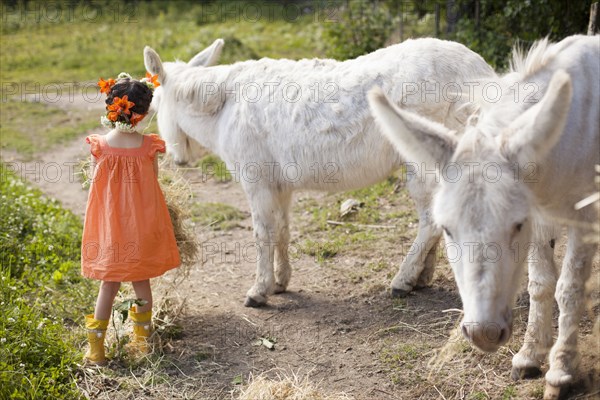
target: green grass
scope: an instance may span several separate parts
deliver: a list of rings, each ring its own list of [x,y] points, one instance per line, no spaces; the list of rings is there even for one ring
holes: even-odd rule
[[[84,314],[93,306],[96,288],[94,283],[81,277],[79,262],[82,224],[76,216],[61,208],[57,202],[41,196],[40,192],[26,185],[0,164],[0,192],[2,199],[0,206],[0,253],[1,257],[0,280],[0,398],[28,399],[75,398],[82,397],[76,388],[74,375],[82,358],[78,343],[83,340],[80,330],[73,330],[73,326],[81,326]]]
[[[214,230],[229,230],[239,226],[239,222],[248,216],[245,213],[234,207],[223,203],[212,203],[193,203],[191,211],[192,221],[204,227]]]
[[[222,63],[229,63],[246,59],[268,56],[273,57],[315,57],[321,49],[315,48],[319,32],[318,24],[311,15],[294,18],[281,18],[281,5],[264,5],[261,18],[251,18],[243,6],[229,5],[226,10],[240,11],[237,15],[218,12],[216,8],[191,2],[183,2],[143,3],[124,5],[120,2],[110,2],[100,7],[103,11],[102,16],[85,18],[85,8],[75,9],[71,20],[42,18],[38,23],[32,18],[24,21],[12,12],[7,13],[8,19],[2,30],[3,49],[0,58],[3,82],[95,82],[99,76],[106,77],[115,76],[123,70],[135,75],[143,76],[144,68],[142,52],[146,44],[158,51],[164,61],[188,60],[219,37],[226,38],[226,43],[222,57]],[[122,9],[120,15],[113,15],[119,5]]]
[[[62,143],[74,138],[83,133],[98,126],[99,116],[98,111],[74,110],[64,110],[44,103],[9,101],[1,104],[0,123],[0,147],[15,150],[22,154],[29,155],[35,152],[44,151],[57,144]]]
[[[348,222],[348,225],[341,227],[347,229],[355,229],[351,224],[376,224],[389,221],[391,217],[386,212],[385,216],[382,215],[381,206],[383,202],[389,202],[399,195],[395,191],[397,178],[393,175],[388,178],[378,183],[368,187],[335,195],[333,200],[324,205],[320,204],[314,200],[310,199],[304,199],[300,207],[312,215],[312,230],[318,231],[325,230],[336,229],[327,223],[328,220],[334,220],[340,222]],[[364,205],[358,209],[358,212],[350,214],[342,218],[340,215],[340,206],[347,198],[353,198]],[[400,212],[392,211],[394,218],[400,216],[407,216],[410,214],[405,211]]]
[[[95,2],[93,8],[88,5],[74,7],[72,2],[52,2],[52,8],[44,4],[23,16],[24,5],[20,4],[13,9],[7,7],[0,33],[2,43],[0,79],[3,83],[1,93],[0,147],[28,155],[74,137],[99,124],[97,111],[66,111],[42,104],[29,102],[24,94],[52,92],[57,88],[44,85],[57,83],[71,85],[77,81],[93,86],[99,77],[114,77],[123,70],[140,77],[144,75],[143,49],[146,44],[154,47],[165,61],[188,60],[220,36],[226,40],[220,62],[227,63],[266,56],[295,58],[312,57],[324,54],[318,46],[319,24],[311,14],[294,18],[282,18],[282,5],[264,4],[261,9],[261,16],[257,21],[249,15],[243,3],[227,2],[222,14],[217,5],[203,5],[192,2],[178,2],[126,3],[113,1]],[[90,96],[89,87],[85,89],[73,89],[78,95],[80,90]],[[52,10],[63,7],[59,14]],[[150,129],[156,132],[156,123]],[[94,14],[95,7],[100,14]]]
[[[217,156],[212,154],[210,154],[197,161],[196,166],[201,169],[203,180],[214,179],[218,182],[224,183],[232,180],[232,176],[224,162]]]
[[[394,344],[389,347],[384,347],[381,351],[379,355],[380,362],[389,370],[391,381],[395,384],[399,384],[403,382],[410,382],[415,385],[420,383],[424,379],[420,374],[420,368],[423,361],[423,355],[431,350],[431,344],[420,342],[418,343],[404,343]]]

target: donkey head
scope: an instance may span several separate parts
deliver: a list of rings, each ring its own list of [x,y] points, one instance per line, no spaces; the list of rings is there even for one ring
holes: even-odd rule
[[[452,266],[463,305],[464,313],[461,325],[464,336],[483,351],[495,351],[510,338],[512,331],[512,310],[531,237],[531,191],[519,177],[520,168],[527,163],[542,161],[559,139],[565,126],[571,99],[570,77],[564,71],[557,71],[554,76],[543,99],[503,126],[486,124],[487,118],[480,118],[475,126],[468,127],[464,135],[459,139],[445,127],[394,106],[379,89],[369,92],[369,101],[373,114],[383,133],[406,160],[430,171],[436,169],[440,185],[434,197],[433,214],[436,223],[444,228],[447,256]]]
[[[182,105],[179,98],[181,91],[181,78],[191,70],[211,66],[217,63],[224,43],[223,39],[217,39],[214,43],[193,57],[189,62],[162,62],[158,54],[151,48],[146,46],[144,50],[144,60],[146,69],[154,75],[158,75],[158,80],[162,85],[155,90],[151,107],[157,114],[158,127],[161,135],[165,140],[167,145],[167,152],[173,157],[176,164],[185,165],[189,160],[192,149],[195,145],[181,126],[182,116]]]

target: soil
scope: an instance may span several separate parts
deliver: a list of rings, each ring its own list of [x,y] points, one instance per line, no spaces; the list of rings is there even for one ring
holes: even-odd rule
[[[208,399],[234,398],[251,375],[265,374],[274,377],[279,373],[307,376],[326,394],[343,392],[355,399],[471,398],[500,398],[514,387],[514,398],[539,398],[542,379],[515,383],[510,380],[511,351],[516,351],[521,343],[526,319],[526,296],[520,300],[514,337],[501,355],[489,356],[470,351],[432,378],[428,378],[427,361],[447,342],[449,333],[459,320],[461,303],[449,266],[441,256],[432,286],[413,293],[403,300],[390,299],[388,285],[416,232],[414,227],[406,231],[392,230],[381,233],[375,247],[364,246],[342,251],[326,263],[320,263],[309,255],[296,253],[293,257],[293,276],[287,293],[271,296],[266,307],[256,309],[243,307],[246,292],[253,283],[255,269],[251,223],[248,204],[240,185],[234,182],[201,181],[198,171],[188,170],[184,173],[191,185],[197,202],[223,202],[248,213],[235,229],[216,232],[205,227],[196,227],[206,261],[194,266],[188,279],[177,288],[178,294],[186,303],[184,315],[179,321],[184,333],[165,348],[165,358],[175,366],[161,371],[174,378],[170,393],[162,390],[160,384],[145,390],[125,391],[122,386],[108,394],[98,393],[97,398],[187,398]],[[48,195],[56,198],[77,215],[83,216],[87,194],[70,166],[89,155],[83,135],[72,142],[35,156],[33,160],[21,162],[19,155],[4,152],[3,159],[21,166],[21,171],[34,171],[55,162],[61,171],[60,179],[49,179],[42,174],[22,174]],[[332,199],[325,193],[296,193],[291,221],[292,243],[299,243],[311,221],[301,206],[308,196],[323,205]],[[598,352],[583,348],[582,377],[596,376],[590,386],[577,388],[573,393],[587,392],[592,397],[598,394]],[[581,325],[582,339],[597,345],[597,337],[591,335],[594,316],[586,316]],[[333,240],[334,230],[326,234],[310,233],[316,239]],[[387,266],[377,271],[367,267],[374,261],[383,261]],[[413,205],[400,199],[392,207],[411,209]],[[593,276],[598,279],[599,262],[596,255]],[[452,369],[461,370],[462,375],[453,377]],[[463,372],[465,368],[473,368],[472,376]],[[274,343],[273,350],[268,349],[265,343]],[[262,337],[270,341],[257,344]],[[559,260],[564,252],[559,245]],[[482,392],[486,397],[473,397]]]

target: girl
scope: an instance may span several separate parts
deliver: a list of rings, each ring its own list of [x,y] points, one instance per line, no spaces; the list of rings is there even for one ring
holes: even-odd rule
[[[94,314],[85,316],[90,348],[85,356],[85,362],[97,365],[105,364],[104,340],[114,300],[122,282],[132,282],[136,297],[145,301],[144,306],[133,306],[129,314],[134,324],[129,350],[137,355],[142,355],[148,352],[147,338],[151,335],[152,294],[149,280],[179,266],[180,260],[169,212],[157,179],[158,167],[157,152],[165,152],[165,143],[156,135],[142,135],[135,130],[135,125],[147,115],[152,98],[152,90],[159,84],[152,75],[138,82],[126,74],[121,74],[117,80],[98,81],[102,92],[106,93],[107,115],[101,119],[104,124],[113,128],[107,135],[90,135],[85,140],[91,145],[92,177],[85,217],[82,242],[82,276],[102,281],[97,299]]]

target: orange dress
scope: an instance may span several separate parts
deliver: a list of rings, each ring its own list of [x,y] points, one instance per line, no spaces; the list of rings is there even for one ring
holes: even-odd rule
[[[88,198],[82,240],[82,275],[89,278],[113,282],[140,281],[159,276],[180,265],[180,258],[169,213],[153,167],[154,159],[157,152],[165,152],[165,142],[156,135],[144,135],[142,145],[137,148],[115,148],[109,146],[104,136],[92,135],[86,138],[97,163],[93,176]]]

